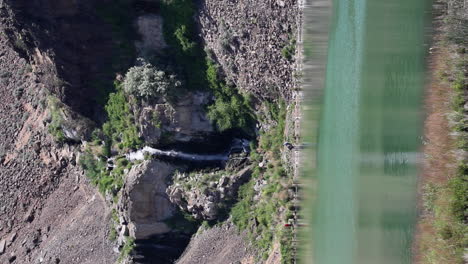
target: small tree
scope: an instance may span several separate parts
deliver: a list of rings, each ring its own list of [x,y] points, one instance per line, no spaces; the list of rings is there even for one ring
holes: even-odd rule
[[[127,94],[131,94],[137,97],[142,98],[146,98],[153,97],[159,95],[166,97],[169,93],[178,87],[181,86],[181,82],[177,80],[175,75],[168,75],[163,71],[159,70],[151,64],[141,60],[143,65],[135,66],[130,68],[126,75],[123,84],[124,90]]]

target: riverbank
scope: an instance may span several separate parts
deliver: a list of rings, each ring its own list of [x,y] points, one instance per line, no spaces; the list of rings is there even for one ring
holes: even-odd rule
[[[420,264],[431,263],[467,263],[466,254],[467,241],[466,236],[467,227],[466,222],[466,188],[467,178],[466,173],[463,169],[466,162],[466,144],[463,144],[467,132],[463,120],[467,118],[466,103],[466,40],[457,39],[456,34],[463,33],[463,20],[466,15],[466,10],[461,12],[455,10],[460,1],[450,1],[446,2],[435,2],[433,10],[433,44],[429,51],[428,65],[429,81],[426,92],[425,103],[426,117],[424,125],[424,161],[418,190],[420,214],[415,235],[414,253],[414,263]]]

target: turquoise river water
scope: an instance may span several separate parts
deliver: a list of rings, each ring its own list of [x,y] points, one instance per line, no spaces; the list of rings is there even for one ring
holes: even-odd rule
[[[314,209],[310,213],[312,217],[312,257],[303,262],[319,264],[399,264],[412,263],[412,239],[417,212],[416,199],[417,176],[420,158],[419,154],[422,131],[422,103],[424,80],[424,58],[427,27],[426,23],[428,1],[418,0],[335,0],[333,4],[328,37],[328,52],[326,58],[326,76],[320,110],[317,116],[318,125],[316,151],[316,167],[313,171],[313,178],[317,185],[313,190]]]

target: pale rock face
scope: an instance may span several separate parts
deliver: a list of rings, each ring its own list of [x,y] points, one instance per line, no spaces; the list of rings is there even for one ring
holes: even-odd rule
[[[172,216],[175,208],[170,201],[165,191],[167,187],[166,183],[166,178],[172,174],[176,168],[170,164],[160,161],[153,160],[146,161],[132,168],[128,174],[119,204],[119,211],[123,214],[124,222],[128,222],[129,234],[136,239],[144,239],[154,235],[163,234],[172,230],[163,222]]]
[[[175,106],[174,117],[173,115],[174,123],[170,126],[176,132],[176,139],[180,141],[189,141],[197,137],[204,138],[204,135],[214,132],[213,126],[206,116],[203,106],[208,100],[208,94],[204,93],[193,93],[189,94]]]
[[[136,41],[135,45],[139,54],[144,57],[145,53],[150,52],[159,52],[168,46],[167,45],[163,36],[163,21],[161,17],[157,15],[149,14],[151,15],[144,15],[137,18],[136,23],[138,31],[141,36],[142,41]]]
[[[157,122],[160,120],[155,120],[155,116],[159,115],[157,110],[153,110],[149,108],[144,108],[141,112],[140,118],[139,119],[141,136],[144,138],[147,143],[152,144],[157,144],[161,136],[161,130]]]

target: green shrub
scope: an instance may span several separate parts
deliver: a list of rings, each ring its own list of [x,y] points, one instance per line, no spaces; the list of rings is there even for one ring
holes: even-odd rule
[[[442,238],[445,240],[451,239],[452,237],[453,236],[451,227],[447,225],[445,225],[439,232]]]
[[[51,118],[50,124],[48,126],[48,130],[49,132],[54,138],[58,143],[62,143],[66,141],[66,138],[63,131],[62,126],[63,119],[61,111],[62,111],[60,105],[60,100],[55,97],[50,96],[48,99],[48,108],[50,112]]]
[[[251,132],[251,126],[253,121],[250,104],[246,98],[242,96],[238,95],[237,96],[233,96],[228,99],[217,98],[213,105],[209,106],[207,115],[210,120],[214,121],[220,131],[223,131],[234,128],[239,128],[250,134]]]
[[[457,92],[452,101],[452,106],[453,110],[457,112],[461,112],[463,111],[463,107],[465,103],[465,101],[464,97],[463,92]]]
[[[190,234],[195,233],[199,226],[200,226],[201,222],[197,220],[191,215],[183,211],[179,210],[177,210],[175,214],[170,218],[166,220],[165,221],[166,224],[173,229],[186,233]]]
[[[121,144],[121,148],[133,149],[138,148],[143,143],[138,134],[138,129],[134,123],[134,118],[126,98],[119,84],[116,83],[117,91],[109,95],[109,100],[105,107],[108,117],[108,121],[103,126],[103,133],[112,141],[110,142]]]
[[[251,105],[251,99],[249,96],[241,95],[235,87],[227,85],[225,82],[218,79],[218,67],[214,62],[207,58],[206,60],[207,68],[206,74],[209,86],[216,98],[214,104],[209,106],[207,115],[210,120],[214,121],[220,131],[223,131],[235,128],[239,128],[248,134],[252,134],[252,128],[254,124],[255,117]]]
[[[107,170],[106,158],[99,158],[95,156],[89,148],[81,154],[79,163],[85,171],[85,175],[90,179],[92,184],[98,187],[99,191],[103,194],[110,190],[112,194],[116,194],[123,186],[124,170],[130,168],[133,164],[123,158],[116,159],[116,167],[111,171]]]
[[[177,80],[175,75],[168,75],[163,71],[159,70],[151,64],[142,61],[142,65],[130,68],[126,74],[125,79],[123,83],[124,90],[127,94],[131,94],[139,98],[148,98],[158,96],[163,96],[167,97],[172,91],[172,95],[181,85],[181,82]]]
[[[283,47],[282,52],[283,57],[287,59],[288,60],[292,60],[294,55],[295,55],[296,44],[296,40],[294,39],[292,39],[287,45]]]
[[[191,53],[194,48],[196,44],[195,42],[189,40],[189,33],[187,29],[186,25],[181,25],[181,26],[177,28],[174,34],[176,37],[181,47],[183,52],[190,53]]]
[[[106,170],[106,166],[105,162],[99,159],[95,159],[93,154],[89,151],[86,151],[81,155],[79,163],[85,171],[87,176],[92,182],[93,183],[97,185],[102,176],[102,172]]]

